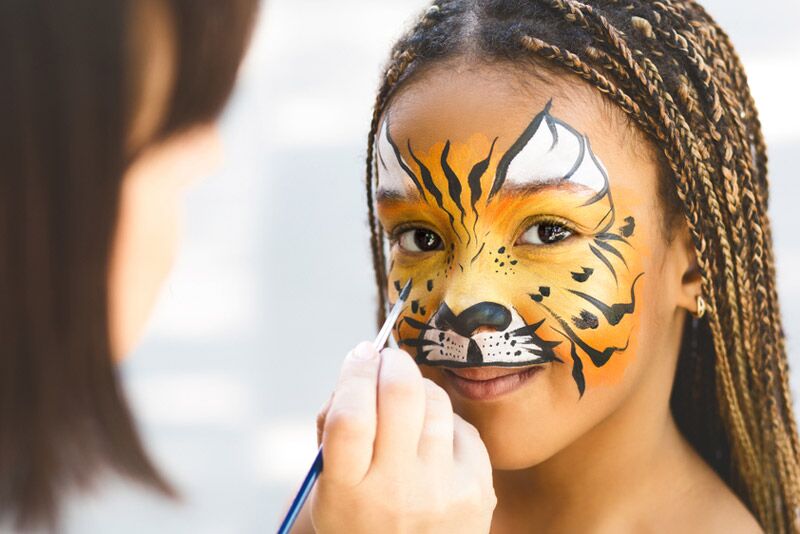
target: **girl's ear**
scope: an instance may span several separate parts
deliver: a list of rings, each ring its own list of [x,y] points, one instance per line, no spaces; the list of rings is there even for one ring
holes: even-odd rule
[[[681,276],[679,291],[676,304],[680,307],[692,313],[696,313],[698,305],[698,296],[702,296],[702,278],[700,269],[698,265],[695,249],[687,226],[684,222],[677,232],[672,246],[673,252],[679,255],[679,261]]]

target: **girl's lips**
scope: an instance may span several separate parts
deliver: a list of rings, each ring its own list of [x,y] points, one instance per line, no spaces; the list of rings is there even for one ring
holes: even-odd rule
[[[459,368],[447,369],[452,373],[461,378],[473,381],[486,381],[521,372],[530,369],[530,367],[523,368],[495,367],[468,367],[464,368]]]
[[[519,368],[485,367],[473,368],[444,369],[444,375],[449,384],[461,395],[473,400],[490,400],[513,391],[532,378],[542,367],[538,365],[533,367]]]

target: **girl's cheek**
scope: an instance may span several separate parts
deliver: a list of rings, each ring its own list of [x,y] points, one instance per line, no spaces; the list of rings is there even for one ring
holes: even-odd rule
[[[419,330],[412,327],[411,324],[420,324],[430,322],[442,300],[444,287],[442,262],[436,260],[428,261],[399,265],[400,261],[392,261],[392,266],[388,274],[388,286],[389,301],[392,303],[397,299],[401,289],[410,278],[412,282],[412,290],[394,330],[396,341],[408,340],[413,336],[418,335]]]

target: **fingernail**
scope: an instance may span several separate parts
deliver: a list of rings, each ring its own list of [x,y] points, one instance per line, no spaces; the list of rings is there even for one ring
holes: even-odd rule
[[[370,343],[366,342],[362,342],[353,350],[352,355],[353,359],[358,360],[364,361],[372,359],[376,356],[377,353],[374,348]]]

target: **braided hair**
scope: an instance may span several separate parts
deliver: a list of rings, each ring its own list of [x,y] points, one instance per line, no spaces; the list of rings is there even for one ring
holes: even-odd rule
[[[739,496],[769,533],[793,532],[800,499],[798,439],[788,384],[787,360],[777,296],[771,234],[767,211],[768,193],[766,148],[754,102],[740,61],[727,35],[694,0],[481,0],[436,0],[393,48],[374,105],[366,158],[366,186],[372,253],[379,298],[378,321],[382,322],[386,307],[386,264],[383,231],[376,219],[374,201],[376,175],[375,144],[380,119],[398,88],[422,68],[449,58],[468,55],[483,60],[537,66],[577,75],[619,108],[652,143],[662,167],[660,188],[665,220],[686,220],[702,276],[702,291],[711,311],[703,320],[687,318],[671,400],[672,412],[681,431],[715,471]]]

